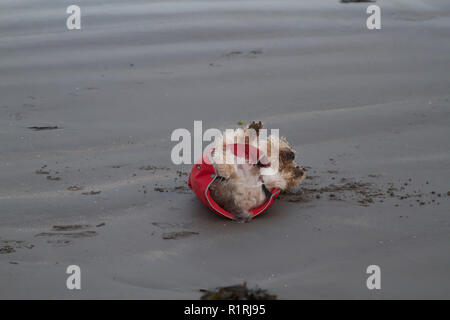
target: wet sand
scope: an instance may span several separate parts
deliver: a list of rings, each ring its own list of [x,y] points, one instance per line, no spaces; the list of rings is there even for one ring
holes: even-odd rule
[[[71,2],[8,0],[0,2],[0,298],[89,298],[200,299],[200,290],[243,283],[269,290],[280,299],[321,298],[450,298],[450,195],[450,121],[450,4],[445,0],[377,1],[382,10],[382,31],[367,31],[365,10],[368,4],[342,4],[337,1],[120,1],[78,0],[82,10],[82,31],[67,31],[65,9]],[[171,132],[177,128],[193,129],[193,120],[203,120],[204,129],[234,127],[237,121],[264,120],[268,128],[279,128],[298,151],[298,162],[308,168],[308,177],[301,190],[283,196],[263,215],[244,225],[227,221],[204,208],[186,186],[190,166],[175,166],[170,162]],[[66,267],[74,263],[82,267],[82,290],[66,290]],[[381,266],[382,290],[369,291],[366,287],[366,267],[373,264]]]

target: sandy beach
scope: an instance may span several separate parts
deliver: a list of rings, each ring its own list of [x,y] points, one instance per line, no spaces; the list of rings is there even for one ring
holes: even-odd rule
[[[367,3],[341,3],[337,0],[188,1],[100,0],[77,0],[82,10],[81,30],[66,30],[66,9],[72,1],[34,0],[4,0],[0,2],[0,299],[200,299],[199,291],[243,282],[269,290],[281,299],[385,299],[450,298],[450,3],[445,0],[414,0],[376,1],[381,8],[382,30],[367,30]],[[203,128],[235,128],[238,121],[263,120],[268,128],[278,128],[298,152],[297,161],[309,170],[301,189],[281,196],[268,211],[247,224],[234,223],[207,210],[186,186],[191,165],[174,166],[169,155],[175,143],[169,137],[176,128],[193,129],[194,120],[203,120]],[[66,267],[78,264],[82,273],[82,290],[66,289]],[[382,290],[368,290],[366,267],[377,264],[381,268]]]

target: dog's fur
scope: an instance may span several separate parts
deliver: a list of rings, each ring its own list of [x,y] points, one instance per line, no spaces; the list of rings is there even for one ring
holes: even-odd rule
[[[235,215],[237,221],[249,221],[252,216],[250,210],[260,206],[268,200],[261,184],[265,184],[266,190],[271,191],[275,188],[286,190],[298,185],[303,179],[306,171],[295,163],[295,152],[284,137],[280,139],[272,136],[265,138],[259,136],[260,131],[263,127],[263,123],[254,121],[242,129],[238,129],[231,133],[226,134],[216,143],[215,151],[212,157],[217,175],[224,178],[215,180],[210,187],[210,193],[215,202],[225,210]],[[255,164],[244,163],[240,164],[235,161],[235,155],[224,146],[235,143],[243,143],[255,146],[262,150],[267,150],[267,154]],[[231,159],[232,161],[224,162],[224,159]]]

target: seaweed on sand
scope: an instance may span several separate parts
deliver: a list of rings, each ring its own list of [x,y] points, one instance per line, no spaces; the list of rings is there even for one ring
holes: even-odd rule
[[[214,290],[208,290],[202,289],[199,291],[204,293],[201,297],[202,300],[276,300],[277,296],[269,293],[265,290],[259,288],[249,289],[246,282],[236,285],[224,287],[219,287]]]

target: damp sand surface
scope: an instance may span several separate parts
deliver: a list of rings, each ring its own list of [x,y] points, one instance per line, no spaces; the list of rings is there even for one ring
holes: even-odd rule
[[[201,299],[201,289],[227,288],[246,281],[248,288],[260,288],[280,299],[323,298],[377,299],[390,298],[450,298],[450,217],[449,187],[450,167],[450,3],[445,0],[420,0],[376,1],[382,11],[382,30],[369,31],[366,27],[366,8],[371,3],[342,3],[338,0],[189,1],[81,0],[76,3],[82,8],[82,30],[68,31],[65,25],[65,5],[46,0],[0,2],[0,298],[51,299],[96,298]],[[170,160],[172,130],[182,127],[192,131],[194,120],[203,120],[203,128],[234,128],[237,121],[263,120],[268,128],[278,128],[298,152],[296,161],[309,170],[301,188],[282,194],[268,211],[249,223],[236,224],[207,210],[187,187],[189,165],[175,166]],[[82,291],[66,290],[66,267],[76,263],[82,270]],[[382,291],[366,289],[367,266],[379,265],[382,273]]]

